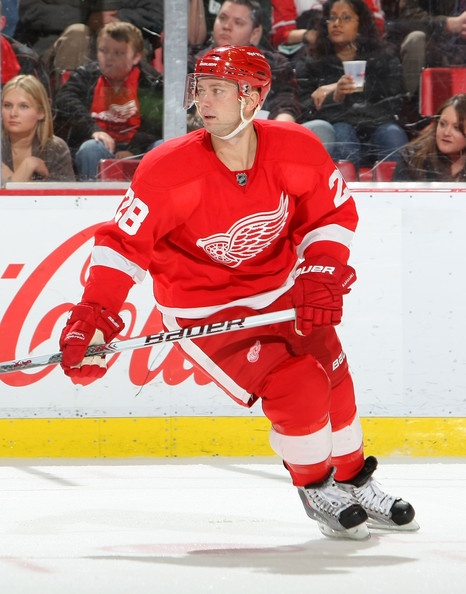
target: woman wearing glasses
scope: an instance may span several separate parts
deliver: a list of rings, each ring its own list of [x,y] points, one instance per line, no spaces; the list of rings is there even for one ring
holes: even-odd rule
[[[323,19],[319,30],[313,55],[303,56],[295,63],[303,115],[300,122],[317,132],[323,126],[332,131],[333,143],[329,143],[327,138],[325,143],[334,160],[350,160],[358,167],[372,165],[374,161],[386,158],[397,161],[399,148],[408,142],[407,134],[398,123],[398,112],[402,103],[404,90],[400,63],[394,52],[384,43],[379,34],[372,13],[363,0],[330,0],[323,6]],[[356,92],[355,80],[344,72],[344,61],[366,60],[365,83],[362,92]]]

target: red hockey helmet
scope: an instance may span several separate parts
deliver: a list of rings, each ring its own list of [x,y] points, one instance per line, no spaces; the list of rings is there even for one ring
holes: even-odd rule
[[[260,106],[262,106],[271,87],[271,70],[268,62],[261,50],[253,46],[224,46],[212,49],[198,60],[193,74],[188,75],[186,83],[185,102],[185,108],[189,108],[194,102],[196,95],[196,83],[199,78],[220,78],[238,83],[239,97],[247,96],[254,87],[260,91]]]

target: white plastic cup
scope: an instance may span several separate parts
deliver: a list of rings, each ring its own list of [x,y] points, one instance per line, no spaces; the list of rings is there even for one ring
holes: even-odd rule
[[[364,89],[365,79],[366,61],[362,60],[356,61],[343,61],[344,72],[346,75],[350,75],[353,79],[355,84],[355,88],[354,92],[362,92]]]

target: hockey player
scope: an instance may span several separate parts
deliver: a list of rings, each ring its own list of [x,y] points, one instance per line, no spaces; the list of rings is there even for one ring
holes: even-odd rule
[[[362,435],[348,364],[334,327],[341,322],[343,298],[356,278],[354,269],[347,264],[350,243],[357,224],[356,206],[338,170],[317,138],[297,124],[254,119],[271,86],[270,68],[261,51],[254,47],[227,46],[213,49],[198,61],[186,84],[186,108],[195,103],[205,127],[182,137],[165,142],[144,157],[113,220],[101,226],[96,234],[89,275],[81,302],[73,307],[60,339],[64,372],[75,382],[101,377],[106,371],[105,358],[84,356],[88,345],[109,342],[124,328],[119,312],[131,286],[148,272],[153,279],[155,300],[167,330],[291,308],[296,309],[296,321],[178,342],[186,357],[201,368],[239,404],[249,407],[260,399],[264,413],[271,423],[270,444],[286,466],[307,512],[326,536],[359,539],[369,538],[369,526],[401,530],[418,529],[411,504],[381,491],[372,476],[378,462],[372,456],[364,460]]]

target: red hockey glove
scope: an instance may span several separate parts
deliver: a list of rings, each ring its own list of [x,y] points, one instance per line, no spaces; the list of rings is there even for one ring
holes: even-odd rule
[[[295,284],[292,290],[292,300],[296,313],[296,320],[295,324],[296,332],[301,335],[309,335],[314,327],[337,325],[341,322],[343,305],[343,295],[349,293],[349,287],[356,279],[355,270],[350,266],[344,265],[332,258],[325,256],[312,261],[312,265],[308,260],[299,266],[296,272]]]
[[[61,365],[65,373],[76,384],[84,384],[102,377],[106,372],[107,368],[104,356],[100,355],[85,357],[88,346],[96,344],[104,344],[109,342],[124,329],[124,324],[121,318],[115,313],[105,309],[96,303],[81,302],[72,308],[66,325],[61,334],[59,345],[63,355]]]

